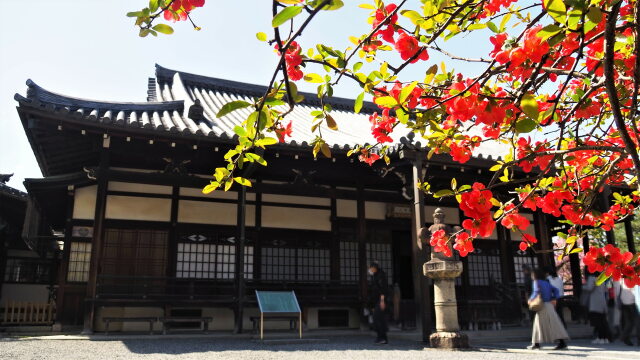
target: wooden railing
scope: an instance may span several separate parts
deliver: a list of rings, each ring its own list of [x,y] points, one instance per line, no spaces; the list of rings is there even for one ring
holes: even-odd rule
[[[8,301],[3,306],[3,317],[0,323],[4,325],[48,325],[52,324],[55,318],[55,305],[52,303],[46,303],[24,302]]]

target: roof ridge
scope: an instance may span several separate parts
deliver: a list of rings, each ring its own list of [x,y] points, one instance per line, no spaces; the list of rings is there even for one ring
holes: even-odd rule
[[[158,110],[182,110],[184,107],[184,101],[180,100],[172,101],[150,102],[146,101],[134,102],[103,101],[69,96],[53,92],[45,89],[30,79],[25,82],[28,87],[26,98],[17,92],[14,97],[17,101],[24,100],[31,102],[50,104],[75,108],[89,108],[101,110],[107,110],[140,111],[153,109]]]
[[[246,95],[260,97],[266,92],[267,86],[206,76],[167,68],[155,63],[156,73],[156,79],[159,84],[173,85],[173,77],[177,72],[184,83],[189,83],[202,86],[207,86],[219,90],[224,90],[235,93],[242,93]],[[356,99],[340,97],[329,97],[323,102],[331,104],[334,108],[344,111],[354,112],[353,107]],[[299,92],[305,99],[299,104],[303,105],[322,106],[319,100],[316,93],[304,92]],[[365,101],[362,108],[361,113],[372,113],[381,110],[373,102]]]

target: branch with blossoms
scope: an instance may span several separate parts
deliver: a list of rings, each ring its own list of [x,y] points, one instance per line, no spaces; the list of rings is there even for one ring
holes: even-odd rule
[[[433,189],[427,182],[420,185],[428,195],[435,197],[454,196],[466,218],[461,230],[452,235],[434,234],[431,240],[434,250],[451,255],[449,244],[464,257],[473,252],[473,240],[488,236],[499,223],[521,239],[520,250],[533,249],[539,241],[525,231],[532,225],[521,212],[534,210],[569,223],[563,247],[552,249],[560,258],[584,250],[576,244],[586,240],[587,230],[598,227],[609,230],[632,214],[640,201],[638,177],[640,173],[640,130],[637,119],[640,88],[640,3],[627,0],[598,0],[585,3],[556,0],[467,0],[386,3],[376,0],[359,6],[369,13],[362,18],[371,27],[361,35],[348,37],[353,44],[344,49],[330,46],[330,40],[304,49],[302,31],[319,14],[331,16],[344,5],[340,0],[273,0],[272,15],[273,36],[257,33],[258,39],[274,47],[279,60],[266,93],[252,102],[236,101],[223,106],[219,117],[246,106],[255,109],[244,124],[234,129],[239,136],[238,146],[226,154],[227,165],[216,169],[215,180],[204,190],[229,189],[234,182],[249,186],[252,182],[236,175],[246,161],[267,164],[253,149],[270,146],[291,136],[291,121],[287,115],[300,99],[295,82],[303,81],[316,84],[322,108],[309,114],[314,119],[311,130],[314,155],[332,156],[322,133],[339,129],[328,100],[339,83],[352,80],[363,90],[354,96],[354,112],[360,112],[365,98],[371,98],[380,110],[369,117],[374,144],[356,146],[348,153],[371,165],[382,159],[388,163],[393,133],[410,130],[428,146],[427,159],[436,154],[448,154],[455,163],[466,164],[480,145],[491,141],[505,144],[505,155],[490,169],[496,173],[489,180],[458,186],[454,180],[450,189]],[[590,271],[602,271],[601,282],[609,277],[640,285],[639,254],[623,253],[611,246],[591,248],[584,260]],[[157,20],[184,21],[204,1],[182,0],[150,2],[149,8],[134,16],[141,30],[156,31]],[[475,33],[486,36],[488,52],[472,58],[457,53],[446,41]],[[429,61],[433,50],[462,65],[473,62],[484,66],[479,73],[466,75]],[[614,189],[610,207],[597,207],[596,203],[605,187]],[[411,68],[422,70],[424,78],[406,78],[405,70]],[[277,111],[276,106],[288,104],[288,111]],[[286,39],[280,29],[281,25],[288,28]]]

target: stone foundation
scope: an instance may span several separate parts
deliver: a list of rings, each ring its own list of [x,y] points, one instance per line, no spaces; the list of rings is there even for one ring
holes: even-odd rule
[[[467,335],[463,333],[457,332],[437,332],[430,335],[430,344],[432,348],[456,349],[460,349],[469,348],[469,340]]]

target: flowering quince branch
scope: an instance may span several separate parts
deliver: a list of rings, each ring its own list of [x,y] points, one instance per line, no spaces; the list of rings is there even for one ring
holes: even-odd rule
[[[302,98],[295,83],[302,81],[315,84],[322,108],[312,111],[313,155],[332,156],[323,134],[339,129],[328,100],[342,80],[355,82],[363,90],[355,97],[354,112],[360,112],[365,98],[371,98],[380,109],[369,117],[374,144],[355,146],[347,153],[374,167],[380,159],[388,163],[394,133],[411,131],[426,143],[429,154],[448,154],[454,162],[467,163],[481,144],[494,141],[509,148],[490,170],[495,172],[491,179],[458,185],[454,178],[450,189],[434,189],[426,182],[419,187],[432,197],[454,196],[466,218],[454,234],[434,233],[430,242],[435,251],[451,256],[456,250],[462,257],[474,252],[473,240],[489,236],[498,224],[518,234],[521,251],[536,251],[538,240],[526,231],[532,225],[522,212],[537,211],[570,224],[568,232],[559,234],[565,245],[552,249],[560,258],[583,250],[579,244],[588,240],[587,230],[597,228],[608,230],[634,213],[640,201],[638,175],[640,171],[640,132],[637,119],[640,84],[640,0],[592,0],[585,2],[562,0],[457,0],[447,1],[425,0],[413,5],[405,0],[396,3],[370,0],[359,6],[370,13],[362,18],[371,26],[362,35],[349,37],[353,45],[341,50],[324,43],[303,49],[302,32],[320,11],[329,16],[344,5],[341,0],[273,0],[271,41],[264,32],[256,36],[274,47],[279,61],[265,95],[252,102],[235,101],[223,106],[218,117],[247,106],[255,109],[242,126],[237,126],[238,145],[225,155],[226,166],[215,169],[214,180],[202,191],[209,192],[221,187],[227,190],[235,183],[250,187],[251,181],[237,175],[247,161],[268,165],[254,150],[285,141],[293,129],[289,113]],[[583,261],[590,271],[602,271],[599,282],[611,277],[631,285],[640,283],[639,256],[610,246],[590,248]],[[163,19],[169,22],[187,20],[193,11],[204,5],[204,0],[151,0],[148,7],[132,14],[143,35],[174,32],[154,22]],[[445,41],[472,33],[486,35],[488,52],[472,59],[455,53]],[[436,51],[457,62],[485,64],[479,74],[463,74],[430,62],[429,51]],[[612,189],[611,206],[595,206],[605,187]],[[424,69],[424,79],[402,78],[409,67]],[[287,26],[287,39],[282,37],[279,27]],[[304,20],[294,25],[293,19],[305,16]],[[277,108],[288,103],[288,111]]]

